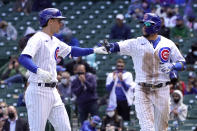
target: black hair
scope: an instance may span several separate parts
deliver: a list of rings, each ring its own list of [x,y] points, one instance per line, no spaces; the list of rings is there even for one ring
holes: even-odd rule
[[[25,47],[28,41],[35,33],[30,33],[32,34],[29,34],[21,38],[18,43],[19,51],[22,51]]]

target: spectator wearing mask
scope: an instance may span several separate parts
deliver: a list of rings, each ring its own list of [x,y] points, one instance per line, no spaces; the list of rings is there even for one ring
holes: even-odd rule
[[[189,30],[184,24],[184,21],[182,16],[177,16],[176,21],[176,25],[173,29],[172,27],[171,34],[172,38],[187,38],[189,35],[188,36]]]
[[[16,40],[17,38],[17,31],[13,25],[12,27],[12,25],[7,23],[6,21],[0,20],[0,37],[3,37],[9,39]]]
[[[166,20],[164,20],[165,22],[165,26],[171,28],[175,27],[176,25],[176,19],[177,17],[173,8],[169,7],[168,6],[166,13],[167,11],[167,16],[163,18]]]
[[[110,39],[118,39],[125,40],[131,38],[131,36],[130,27],[123,22],[124,20],[124,16],[122,14],[118,14],[117,16],[116,14],[116,24],[111,28]]]
[[[60,83],[58,85],[58,90],[60,94],[62,100],[65,104],[65,98],[72,98],[73,97],[71,89],[71,87],[70,74],[67,72],[62,72],[61,77],[62,75]]]
[[[166,27],[165,24],[164,18],[162,16],[161,21],[161,28],[159,32],[158,33],[158,34],[163,36],[169,39],[170,39],[170,28]]]
[[[191,49],[192,51],[187,54],[186,59],[186,63],[188,64],[192,64],[192,65],[196,63],[197,65],[197,42],[196,42],[192,44]]]
[[[114,106],[108,106],[108,108],[106,110],[106,116],[103,117],[102,122],[101,131],[106,131],[110,130],[111,131],[111,130],[116,131],[122,131],[123,129],[123,122],[122,117],[117,114],[116,107]]]
[[[183,102],[183,96],[181,92],[182,91],[176,90],[174,90],[174,91],[171,98],[170,113],[170,119],[173,120],[183,121],[186,120],[187,114],[187,107]]]
[[[71,30],[67,27],[64,28],[64,29],[60,31],[60,33],[55,36],[62,41],[70,46],[75,46],[79,47],[79,43],[78,39],[73,36],[72,31],[73,30]]]
[[[29,127],[27,121],[21,118],[19,118],[16,110],[14,106],[9,106],[8,109],[8,118],[5,122],[4,127],[3,125],[3,130],[1,131],[29,131]]]
[[[96,115],[92,117],[90,118],[92,119],[84,121],[82,126],[81,131],[97,131],[96,126],[100,124],[101,122],[101,120],[99,116]]]
[[[32,4],[31,0],[17,0],[14,7],[15,9],[15,11],[20,12],[25,12],[27,14],[31,13],[32,8]]]
[[[95,115],[97,115],[98,110],[98,106],[97,102],[98,96],[96,91],[97,85],[96,80],[96,76],[90,73],[86,73],[85,66],[82,64],[78,64],[76,68],[76,73],[77,75],[73,81],[72,80],[71,88],[73,92],[76,96],[76,102],[78,107],[79,117],[80,115],[80,120],[81,124],[88,118],[88,114]]]
[[[86,61],[82,60],[82,57],[75,57],[74,56],[73,61],[70,62],[65,65],[65,66],[67,70],[70,74],[71,76],[74,75],[75,75],[74,70],[75,65],[81,64],[85,65],[86,72],[89,72],[95,74],[96,72],[94,68],[90,67],[90,66]]]
[[[109,105],[113,105],[118,108],[116,108],[118,114],[126,121],[130,121],[130,106],[131,106],[133,101],[132,101],[131,97],[133,97],[128,95],[134,95],[132,94],[127,94],[133,92],[132,86],[130,86],[134,83],[133,80],[132,74],[124,69],[125,68],[125,64],[123,60],[122,59],[118,59],[116,63],[116,70],[111,73],[108,74],[106,81],[106,89],[110,94],[109,101]]]
[[[5,68],[3,72],[1,77],[2,81],[0,81],[1,84],[7,84],[11,85],[13,83],[20,83],[24,82],[26,71],[26,69],[19,64],[18,59],[16,56],[11,56],[9,62],[8,66],[5,66]]]

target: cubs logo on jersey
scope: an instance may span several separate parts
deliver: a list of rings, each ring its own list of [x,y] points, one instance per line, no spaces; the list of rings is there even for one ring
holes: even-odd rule
[[[59,49],[59,48],[58,46],[55,50],[55,52],[54,57],[56,61],[57,61]]]
[[[159,52],[159,57],[162,63],[166,63],[169,59],[170,52],[170,48],[168,47],[164,47],[160,49]]]

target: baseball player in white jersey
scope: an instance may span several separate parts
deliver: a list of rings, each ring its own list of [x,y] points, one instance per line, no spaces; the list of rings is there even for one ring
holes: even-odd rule
[[[42,30],[33,35],[28,41],[26,46],[22,52],[19,58],[19,62],[26,68],[30,71],[30,75],[28,81],[29,85],[25,94],[25,98],[28,115],[28,119],[30,128],[30,131],[44,131],[47,120],[48,119],[54,127],[55,131],[70,131],[71,129],[68,116],[66,110],[58,92],[56,88],[57,79],[56,64],[57,57],[60,56],[64,57],[68,55],[75,56],[75,57],[80,56],[86,55],[94,53],[105,54],[107,53],[104,47],[100,47],[92,49],[93,48],[86,48],[72,47],[62,42],[52,35],[56,32],[57,34],[62,26],[61,20],[65,18],[58,9],[54,8],[47,8],[39,13],[40,26],[42,26]]]
[[[143,23],[143,27],[142,31],[144,35],[135,39],[131,39],[120,42],[114,43],[108,43],[107,49],[112,52],[120,52],[121,55],[127,55],[131,56],[133,60],[136,77],[135,81],[137,84],[135,88],[135,107],[140,126],[142,131],[167,131],[169,115],[169,109],[170,95],[168,83],[170,80],[169,76],[175,71],[182,71],[185,67],[185,60],[179,51],[174,43],[170,40],[164,37],[157,34],[161,26],[161,22],[160,18],[156,14],[150,13],[146,13],[144,16],[142,23]]]

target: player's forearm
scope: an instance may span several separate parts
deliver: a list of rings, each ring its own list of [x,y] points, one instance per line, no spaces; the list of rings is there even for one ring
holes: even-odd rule
[[[21,55],[20,55],[19,59],[19,63],[25,67],[25,68],[34,73],[38,73],[37,72],[38,67],[36,66],[32,60],[31,56],[23,54]]]
[[[70,53],[72,57],[86,56],[87,55],[94,53],[93,48],[84,48],[76,47],[72,47],[71,52],[72,53]]]

